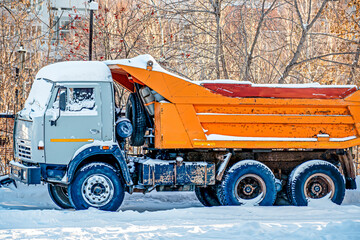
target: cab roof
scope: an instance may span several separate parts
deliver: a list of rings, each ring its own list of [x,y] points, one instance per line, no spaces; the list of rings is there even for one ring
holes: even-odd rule
[[[68,62],[63,62],[55,63],[44,67],[36,74],[36,79],[44,78],[50,80],[54,82],[70,82],[83,81],[106,82],[112,82],[111,72],[107,65],[102,62],[96,61],[70,61]]]

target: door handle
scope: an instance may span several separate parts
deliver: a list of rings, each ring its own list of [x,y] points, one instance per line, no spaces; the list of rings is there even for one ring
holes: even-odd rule
[[[97,129],[90,129],[90,133],[95,135],[96,134],[100,133],[101,132]]]

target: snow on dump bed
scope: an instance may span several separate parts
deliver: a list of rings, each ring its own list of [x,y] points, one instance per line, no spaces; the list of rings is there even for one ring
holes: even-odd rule
[[[314,83],[294,84],[256,84],[249,81],[240,81],[225,79],[219,79],[215,80],[206,80],[194,82],[195,83],[199,85],[208,84],[234,84],[251,85],[251,87],[259,87],[278,88],[354,88],[358,89],[356,85],[322,85],[318,83]]]
[[[136,57],[129,59],[109,60],[103,62],[107,65],[121,65],[139,68],[146,69],[149,61],[153,61],[152,71],[162,72],[193,83],[198,85],[209,84],[234,84],[251,85],[251,87],[260,87],[281,88],[354,88],[358,89],[356,85],[321,85],[318,83],[294,84],[255,84],[249,81],[240,81],[225,79],[210,80],[196,81],[192,81],[188,79],[182,77],[168,71],[161,67],[161,66],[149,53],[144,55],[140,55]]]
[[[321,85],[317,83],[303,84],[254,84],[250,82],[240,82],[229,80],[217,80],[213,81],[200,82],[200,85],[217,94],[220,94],[227,97],[249,97],[272,98],[288,98],[311,99],[341,99],[357,91],[357,87],[352,85]]]
[[[0,239],[253,239],[349,239],[359,239],[360,233],[360,190],[347,190],[343,205],[339,206],[329,201],[323,201],[321,205],[302,207],[287,206],[259,207],[242,206],[204,207],[200,204],[193,192],[154,192],[144,195],[140,193],[127,194],[119,212],[105,212],[92,209],[82,211],[60,210],[51,200],[48,194],[46,185],[28,186],[19,183],[19,189],[0,187]]]
[[[216,134],[211,134],[207,135],[206,132],[207,130],[204,129],[205,136],[208,141],[286,141],[307,142],[317,142],[319,138],[299,138],[293,137],[295,138],[277,137],[246,137],[232,136]],[[351,140],[356,139],[356,136],[348,136],[350,137],[338,138],[329,138],[330,143],[331,142],[343,142]],[[193,140],[197,140],[199,139],[195,139]]]
[[[150,60],[151,61],[153,62],[152,71],[155,71],[165,73],[183,80],[192,82],[194,82],[186,78],[184,78],[168,71],[161,67],[159,63],[150,55],[148,54],[144,54],[146,55],[140,55],[136,57],[130,59],[126,59],[112,60],[104,61],[105,64],[109,66],[110,65],[121,65],[133,67],[142,69],[146,69],[147,68],[147,64]]]

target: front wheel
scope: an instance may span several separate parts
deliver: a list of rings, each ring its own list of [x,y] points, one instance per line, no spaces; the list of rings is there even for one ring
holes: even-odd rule
[[[118,176],[115,169],[110,165],[105,163],[95,162],[96,163],[91,163],[84,166],[78,171],[73,181],[69,187],[69,197],[72,204],[77,210],[87,209],[91,207],[97,208],[101,210],[112,211],[117,211],[121,205],[125,194],[123,181]]]
[[[68,192],[68,187],[66,186],[54,185],[49,183],[48,186],[48,191],[51,198],[56,205],[63,209],[72,209],[73,207],[69,199]]]
[[[289,178],[287,187],[289,199],[290,199],[293,205],[300,206],[307,206],[309,200],[314,199],[329,198],[335,203],[340,205],[344,199],[345,191],[345,184],[344,179],[338,169],[332,164],[328,162],[321,160],[310,160],[300,165],[293,170]]]
[[[222,206],[223,205],[251,205],[272,206],[275,200],[277,193],[275,185],[275,178],[271,170],[266,165],[254,160],[243,160],[232,166],[226,173],[222,182],[218,188],[218,198]]]

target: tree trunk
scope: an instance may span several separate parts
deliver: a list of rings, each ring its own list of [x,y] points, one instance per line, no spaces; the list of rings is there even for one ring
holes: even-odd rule
[[[220,31],[220,55],[222,66],[224,77],[225,79],[229,79],[229,77],[227,69],[225,57],[224,52],[224,48],[222,35],[222,31]]]
[[[351,67],[349,79],[348,78],[347,84],[354,84],[354,80],[355,72],[356,67],[360,66],[358,65],[360,54],[360,41],[359,41],[355,55],[354,60]]]
[[[220,79],[221,75],[220,68],[220,60],[221,44],[221,40],[220,35],[221,35],[220,16],[221,0],[217,0],[213,2],[214,12],[216,20],[216,27],[217,25],[216,33],[216,42],[215,57],[216,71],[216,75],[217,79]]]
[[[283,73],[278,82],[279,84],[283,84],[286,83],[285,80],[289,75],[290,72],[295,65],[295,64],[300,56],[300,53],[302,49],[306,39],[307,34],[307,30],[303,28],[302,33],[302,34],[296,50],[293,56],[293,57],[289,63],[286,67]]]
[[[298,5],[297,0],[293,0],[294,2],[294,9],[298,17],[298,19],[302,29],[301,37],[300,39],[293,57],[285,68],[284,72],[283,73],[280,77],[278,81],[278,83],[282,84],[285,83],[285,79],[288,77],[290,72],[296,64],[296,63],[299,58],[308,34],[308,33],[313,26],[316,21],[318,20],[322,13],[325,7],[329,0],[323,0],[323,1],[319,9],[314,17],[310,23],[311,9],[311,1],[309,7],[308,17],[305,24],[303,17],[300,12],[300,9]]]

